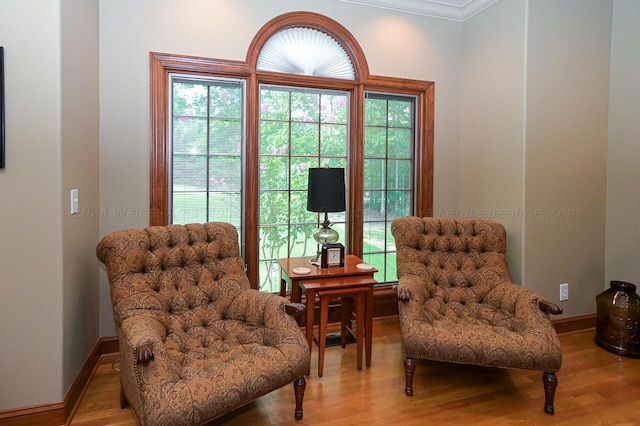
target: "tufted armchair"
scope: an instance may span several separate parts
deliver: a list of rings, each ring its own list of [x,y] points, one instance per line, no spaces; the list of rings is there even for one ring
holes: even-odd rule
[[[506,230],[501,224],[487,220],[449,219],[405,217],[395,219],[392,224],[392,233],[395,239],[397,250],[398,299],[401,335],[405,356],[406,395],[412,396],[415,358],[491,367],[541,370],[545,396],[545,413],[554,414],[553,402],[557,383],[556,372],[560,369],[562,358],[560,342],[547,314],[562,314],[561,308],[547,301],[541,296],[512,282],[506,259]]]
[[[231,225],[224,223],[161,226],[115,232],[104,237],[97,246],[97,256],[106,266],[110,282],[114,317],[118,332],[121,362],[121,404],[130,403],[142,425],[198,425],[218,417],[271,391],[293,382],[296,403],[295,418],[302,419],[302,403],[310,361],[309,347],[297,323],[285,310],[303,319],[304,305],[289,304],[287,299],[251,289],[239,251],[237,230]]]

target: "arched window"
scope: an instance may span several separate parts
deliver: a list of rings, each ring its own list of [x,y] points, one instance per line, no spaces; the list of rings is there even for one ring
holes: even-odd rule
[[[305,210],[307,168],[325,165],[345,167],[347,174],[347,212],[331,217],[348,252],[358,255],[379,269],[380,291],[395,281],[395,250],[389,227],[393,217],[405,215],[427,216],[432,213],[433,175],[433,82],[370,75],[364,54],[354,37],[341,25],[327,17],[309,12],[293,12],[273,19],[262,27],[249,46],[245,62],[156,53],[150,53],[152,112],[151,225],[218,220],[234,223],[240,231],[248,273],[253,285],[264,291],[275,291],[280,286],[276,260],[283,257],[311,256],[317,249],[310,233],[318,226],[318,216]]]
[[[323,32],[311,28],[299,27],[283,29],[271,36],[265,44],[259,54],[256,67],[257,71],[269,71],[282,73],[352,80],[355,80],[355,72],[352,62],[344,49],[334,38]]]

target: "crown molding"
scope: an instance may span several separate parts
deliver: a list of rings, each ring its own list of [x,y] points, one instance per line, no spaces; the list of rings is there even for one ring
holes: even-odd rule
[[[462,22],[495,3],[497,0],[336,0],[344,2],[380,8],[390,10],[413,14],[434,17]]]

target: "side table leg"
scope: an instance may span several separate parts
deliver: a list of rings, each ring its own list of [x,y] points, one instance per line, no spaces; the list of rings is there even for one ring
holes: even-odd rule
[[[323,376],[324,355],[326,346],[326,338],[328,314],[328,302],[330,297],[326,296],[320,295],[320,319],[319,323],[318,344],[319,348],[318,369],[318,376],[321,377]]]
[[[357,366],[358,370],[362,370],[363,343],[366,339],[366,345],[368,345],[368,340],[365,336],[365,307],[366,299],[367,295],[359,292],[356,297],[356,327],[357,361]]]
[[[348,331],[351,331],[351,320],[353,307],[352,298],[349,296],[342,296],[341,299],[341,332],[340,330],[341,338],[341,347],[345,349],[348,336]]]
[[[366,346],[366,366],[370,367],[371,363],[372,351],[372,337],[373,331],[372,327],[373,309],[373,288],[372,286],[366,294],[365,320]]]
[[[306,324],[306,335],[308,344],[310,350],[312,350],[313,342],[314,315],[315,307],[315,294],[312,292],[306,292],[307,319]]]

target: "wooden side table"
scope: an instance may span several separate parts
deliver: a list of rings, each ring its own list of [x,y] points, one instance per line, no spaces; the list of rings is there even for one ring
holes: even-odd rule
[[[316,293],[320,303],[320,316],[318,338],[319,355],[318,368],[318,376],[322,378],[326,343],[326,337],[328,317],[328,305],[330,300],[338,297],[342,299],[341,332],[341,345],[345,348],[346,333],[350,333],[356,338],[357,352],[357,369],[362,370],[362,362],[363,342],[365,347],[365,356],[367,368],[371,365],[372,343],[372,314],[373,286],[376,282],[373,278],[362,276],[353,276],[333,279],[302,280],[300,285],[306,295],[307,305],[307,324],[314,324],[314,307]],[[355,333],[350,327],[351,313],[351,303],[345,304],[343,299],[351,299],[355,302],[356,320],[356,329]],[[306,333],[308,343],[311,347],[313,340],[313,327],[307,326]]]
[[[308,257],[298,258],[284,258],[278,260],[281,270],[281,287],[280,294],[286,297],[286,290],[288,286],[291,290],[291,294],[290,298],[292,302],[301,302],[301,293],[299,285],[301,280],[333,278],[358,275],[372,278],[377,269],[367,270],[358,269],[356,266],[364,261],[356,256],[348,253],[345,257],[344,267],[321,268],[317,266],[310,264]],[[299,274],[293,271],[300,267],[310,268],[310,272],[305,274]]]
[[[356,342],[362,344],[364,339],[366,366],[370,367],[372,348],[371,350],[373,307],[373,286],[376,282],[373,277],[378,270],[374,268],[367,270],[357,268],[358,264],[364,263],[361,258],[348,253],[345,257],[344,267],[321,268],[309,263],[309,258],[291,258],[279,259],[282,280],[281,295],[286,295],[286,288],[291,287],[291,300],[299,303],[302,299],[301,293],[304,292],[307,306],[306,335],[311,349],[313,342],[313,328],[315,320],[315,301],[318,291],[325,291],[327,310],[329,297],[341,297],[332,291],[343,292],[343,294],[356,302],[356,316],[358,316],[358,299],[364,299],[364,317],[356,318],[356,325],[363,322],[364,330],[364,335],[356,336]],[[345,318],[350,318],[351,312],[346,312],[343,308],[341,334],[345,332],[344,328]],[[300,274],[293,271],[302,267],[309,268],[309,272],[305,274]],[[322,302],[320,308],[321,325],[324,317],[326,331],[326,316],[322,317],[323,307]],[[321,350],[322,361],[324,357],[324,349],[326,341]],[[362,289],[366,289],[364,297],[360,298]],[[319,376],[322,373],[319,362]],[[361,369],[361,351],[359,367]]]

